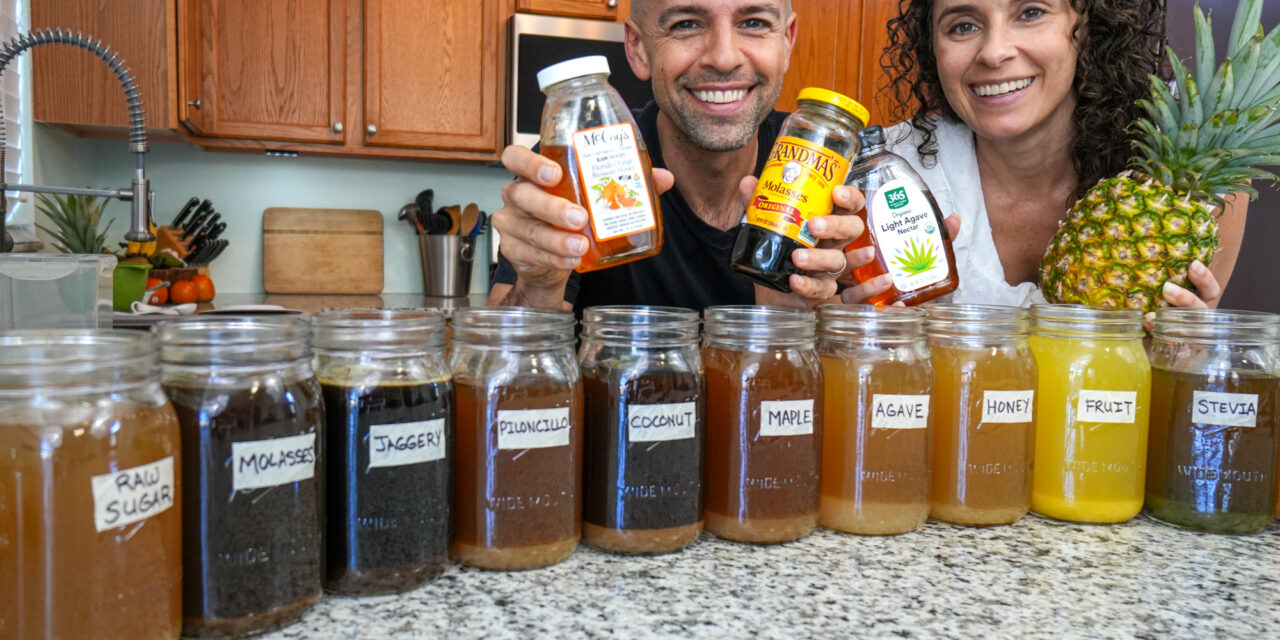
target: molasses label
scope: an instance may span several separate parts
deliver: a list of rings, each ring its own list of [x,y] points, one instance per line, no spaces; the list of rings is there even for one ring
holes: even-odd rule
[[[498,449],[509,450],[519,450],[567,446],[570,441],[570,407],[527,410],[498,410]]]
[[[746,211],[746,221],[789,238],[809,247],[814,247],[818,240],[807,230],[807,222],[814,218],[827,215],[832,211],[832,190],[844,182],[849,166],[848,160],[824,146],[791,136],[782,136],[776,140],[760,176],[759,182]]]
[[[296,436],[244,442],[233,442],[231,446],[232,452],[233,491],[270,487],[293,483],[310,479],[314,476],[316,457],[315,432]]]
[[[874,394],[872,400],[871,425],[872,429],[927,429],[930,395],[922,395]]]
[[[692,402],[663,404],[641,404],[627,405],[627,414],[628,442],[653,442],[689,439],[695,437],[696,415],[696,403]]]
[[[444,459],[446,450],[445,435],[445,420],[441,418],[425,421],[393,424],[371,425],[369,429],[369,468],[409,465]]]
[[[577,131],[573,136],[574,149],[583,187],[588,197],[587,205],[594,234],[598,242],[649,230],[655,228],[655,218],[635,130],[629,122]]]
[[[904,292],[913,291],[946,279],[950,273],[941,227],[931,202],[914,181],[898,179],[887,182],[868,198],[868,223],[874,242],[883,258],[896,288]]]
[[[814,430],[814,402],[811,398],[807,400],[779,401],[762,401],[760,406],[761,418],[759,434],[763,436],[788,436],[811,435]]]
[[[166,510],[173,506],[176,493],[173,459],[172,455],[155,462],[112,473],[99,475],[91,477],[91,487],[94,503],[94,519],[96,531],[100,532],[141,521]]]
[[[983,396],[981,423],[1027,423],[1032,421],[1032,414],[1034,390],[1009,391],[1005,390],[985,390]]]
[[[1254,394],[1224,393],[1220,392],[1194,391],[1192,405],[1192,423],[1199,425],[1235,427],[1257,427],[1258,396]]]
[[[1085,389],[1080,391],[1077,404],[1077,420],[1083,422],[1130,424],[1136,422],[1136,409],[1137,391],[1111,391],[1089,390]]]

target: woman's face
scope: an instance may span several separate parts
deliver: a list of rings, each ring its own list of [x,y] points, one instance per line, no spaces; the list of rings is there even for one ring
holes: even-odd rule
[[[1012,139],[1049,128],[1060,129],[1070,135],[1075,98],[1072,87],[1077,57],[1072,31],[1078,17],[1068,0],[936,0],[932,10],[933,38],[939,76],[946,99],[956,114],[981,138]]]

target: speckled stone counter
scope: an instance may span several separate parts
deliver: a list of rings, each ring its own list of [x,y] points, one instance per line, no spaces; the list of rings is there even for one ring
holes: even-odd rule
[[[933,523],[909,535],[880,538],[857,537],[821,530],[800,542],[766,547],[734,544],[706,536],[681,553],[654,557],[622,557],[581,548],[562,565],[512,574],[453,567],[430,584],[399,596],[360,598],[327,596],[298,622],[263,639],[442,638],[799,638],[824,637],[1012,638],[1035,637],[1142,638],[1280,638],[1280,526],[1247,538],[1198,534],[1161,525],[1143,516],[1121,526],[1072,525],[1030,516],[1011,526],[980,530]]]

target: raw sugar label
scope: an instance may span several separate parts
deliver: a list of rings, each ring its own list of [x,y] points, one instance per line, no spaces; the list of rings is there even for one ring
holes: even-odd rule
[[[811,398],[806,400],[780,401],[761,401],[761,420],[759,432],[761,436],[788,436],[809,435],[813,433],[814,427],[814,402]]]
[[[558,408],[526,410],[498,410],[498,441],[499,449],[514,450],[567,446],[570,441],[570,410],[567,406]]]
[[[813,218],[828,215],[832,208],[832,190],[844,182],[850,164],[845,158],[821,145],[797,137],[783,136],[777,139],[763,168],[758,185],[746,210],[745,216],[748,223],[773,231],[810,247],[816,246],[817,241],[807,228],[807,222]]]
[[[369,468],[409,465],[428,462],[444,458],[446,450],[444,418],[425,421],[393,424],[371,425],[369,431]]]
[[[1032,421],[1032,413],[1034,394],[1034,390],[984,390],[981,419],[981,423],[1026,423]]]
[[[594,234],[598,242],[655,228],[655,217],[634,128],[628,122],[582,130],[573,134],[574,148],[583,186],[589,197],[587,204]]]
[[[175,497],[175,481],[173,459],[172,455],[155,462],[112,473],[93,476],[90,481],[94,503],[94,519],[96,531],[100,532],[141,521],[166,510],[173,506]]]
[[[650,442],[680,440],[693,438],[695,434],[696,418],[696,404],[692,402],[662,404],[636,404],[627,406],[628,442]]]
[[[871,427],[875,429],[927,429],[930,395],[922,395],[874,394],[872,400]]]
[[[1130,424],[1136,422],[1136,409],[1137,391],[1111,391],[1089,390],[1080,390],[1077,405],[1077,420],[1083,422]]]
[[[943,242],[943,236],[931,203],[924,193],[915,183],[904,180],[890,180],[868,198],[868,224],[875,242],[883,256],[895,287],[904,292],[914,291],[945,279],[951,273]]]
[[[1194,391],[1193,396],[1192,409],[1192,423],[1201,425],[1236,427],[1257,427],[1258,396],[1254,394],[1246,394],[1200,391]]]
[[[233,491],[237,491],[283,485],[310,479],[314,476],[316,457],[316,433],[295,436],[245,442],[232,442]]]

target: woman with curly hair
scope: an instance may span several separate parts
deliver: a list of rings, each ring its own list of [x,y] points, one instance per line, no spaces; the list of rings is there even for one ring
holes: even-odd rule
[[[901,123],[886,132],[891,147],[920,171],[944,211],[957,214],[962,231],[955,233],[956,219],[947,220],[953,230],[960,284],[952,300],[1024,306],[1044,299],[1037,286],[1040,260],[1071,204],[1098,180],[1124,170],[1131,155],[1129,124],[1142,113],[1135,102],[1148,97],[1150,76],[1162,72],[1165,3],[1161,0],[899,0],[899,15],[889,22],[889,43],[882,58]],[[1164,291],[1165,300],[1176,306],[1215,306],[1234,266],[1244,226],[1246,200],[1232,201],[1220,221],[1220,249],[1210,269],[1195,261],[1188,273],[1200,296],[1170,283]],[[846,289],[843,298],[853,303],[888,287],[872,282]]]

